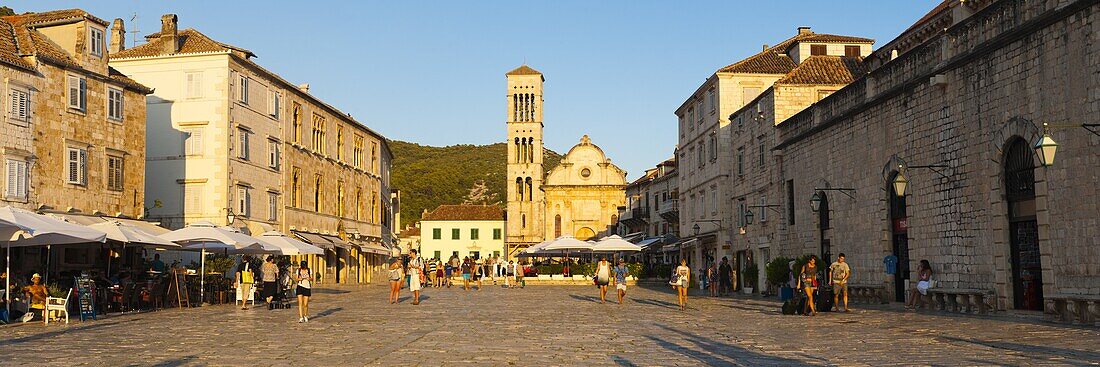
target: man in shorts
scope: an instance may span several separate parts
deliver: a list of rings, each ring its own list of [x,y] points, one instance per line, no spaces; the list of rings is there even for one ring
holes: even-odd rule
[[[629,271],[624,260],[620,258],[617,265],[612,270],[614,273],[614,286],[617,291],[619,304],[622,305],[626,294],[626,278],[629,274]]]
[[[834,293],[834,305],[839,309],[840,303],[837,302],[842,291],[843,292],[844,312],[850,312],[848,305],[848,289],[847,285],[850,274],[850,269],[846,261],[845,253],[840,253],[838,256],[837,261],[831,264],[830,268],[832,288]]]
[[[451,279],[453,275],[454,268],[449,260],[444,266],[444,277],[442,281],[448,289],[452,286]]]

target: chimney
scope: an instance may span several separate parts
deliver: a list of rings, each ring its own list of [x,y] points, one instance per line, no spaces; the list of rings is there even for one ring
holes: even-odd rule
[[[108,49],[109,53],[118,53],[125,49],[125,30],[123,20],[120,18],[115,18],[112,24],[110,44]]]
[[[797,28],[798,32],[799,35],[810,34],[812,34],[811,27],[807,26],[802,26]]]
[[[769,47],[769,45],[767,44],[763,44],[762,49],[762,51],[767,51]]]
[[[308,93],[310,88],[310,86],[308,83],[305,83],[298,85],[298,87],[302,92]]]
[[[162,52],[166,54],[174,54],[179,51],[178,38],[178,24],[177,26],[178,19],[175,14],[166,14],[161,17],[162,26],[160,38],[165,41],[164,43]]]

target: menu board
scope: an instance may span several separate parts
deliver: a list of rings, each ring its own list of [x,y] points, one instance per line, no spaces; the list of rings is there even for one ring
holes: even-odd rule
[[[76,280],[78,307],[82,322],[88,318],[96,320],[95,299],[95,284],[92,279],[85,277],[78,277]]]

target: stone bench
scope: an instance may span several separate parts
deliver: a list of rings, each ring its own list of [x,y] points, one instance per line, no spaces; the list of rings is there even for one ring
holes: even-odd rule
[[[1071,323],[1075,321],[1088,325],[1093,324],[1100,325],[1100,295],[1053,294],[1055,295],[1044,295],[1046,313],[1051,315],[1055,321],[1066,322]]]
[[[932,300],[932,304],[936,309],[945,311],[965,313],[977,312],[979,314],[985,314],[992,308],[988,301],[992,301],[992,292],[987,290],[975,289],[947,288],[929,288],[928,294]]]
[[[882,304],[887,303],[886,298],[885,286],[881,285],[860,285],[848,284],[849,300],[855,303]]]

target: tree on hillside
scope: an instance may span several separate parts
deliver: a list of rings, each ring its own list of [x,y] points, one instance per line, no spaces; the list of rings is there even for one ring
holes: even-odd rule
[[[7,6],[0,6],[0,16],[11,16],[16,14],[14,10],[11,8]]]

